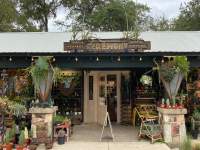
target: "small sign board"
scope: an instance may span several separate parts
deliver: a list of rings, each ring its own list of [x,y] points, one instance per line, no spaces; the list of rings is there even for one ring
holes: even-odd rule
[[[150,50],[151,49],[151,45],[150,41],[139,40],[135,40],[117,39],[93,39],[89,40],[81,40],[66,42],[64,42],[64,51],[71,52],[96,52],[94,53],[103,52],[134,52],[139,51]]]

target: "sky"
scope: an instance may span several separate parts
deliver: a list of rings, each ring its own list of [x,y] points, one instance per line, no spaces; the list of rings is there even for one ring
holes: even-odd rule
[[[151,9],[150,14],[151,16],[156,18],[160,16],[164,16],[169,19],[171,19],[179,15],[179,10],[181,3],[183,4],[190,0],[138,0],[136,1],[140,3],[147,4],[150,8]],[[63,30],[57,27],[54,22],[56,20],[64,20],[65,18],[66,11],[63,9],[59,9],[57,14],[57,18],[53,19],[49,21],[49,31],[52,32],[58,32],[63,31]]]

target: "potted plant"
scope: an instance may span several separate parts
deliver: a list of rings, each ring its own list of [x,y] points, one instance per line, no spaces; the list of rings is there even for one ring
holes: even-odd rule
[[[16,145],[16,150],[24,150],[25,146],[24,143],[25,145],[25,135],[23,129],[20,133],[19,140],[19,142],[17,146]]]
[[[65,132],[62,128],[60,131],[59,129],[58,136],[58,144],[60,145],[65,144]]]
[[[4,136],[4,146],[3,144],[4,149],[8,150],[12,150],[13,144],[11,142],[11,137],[10,130],[7,130]]]
[[[51,61],[51,57],[40,56],[30,68],[28,69],[31,76],[37,96],[40,102],[39,105],[39,107],[49,107],[52,105],[51,100],[51,94],[53,82],[54,84],[60,76],[60,70],[57,68],[52,66]]]
[[[200,110],[196,109],[195,109],[192,115],[192,137],[195,139],[197,139],[199,133],[198,129],[200,126]]]
[[[175,99],[179,89],[181,83],[184,77],[187,77],[187,75],[189,71],[189,62],[185,56],[177,56],[172,60],[170,60],[164,63],[158,64],[158,69],[157,67],[159,74],[160,78],[162,82],[170,100],[171,101]]]

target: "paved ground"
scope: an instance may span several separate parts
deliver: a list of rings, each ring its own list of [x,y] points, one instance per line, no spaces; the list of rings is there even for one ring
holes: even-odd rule
[[[162,143],[159,143],[151,144],[148,142],[69,142],[64,145],[60,145],[54,144],[53,150],[88,150],[170,150],[170,148],[166,145]]]
[[[113,125],[113,130],[115,138],[115,141],[113,142],[112,143],[110,139],[104,138],[102,143],[101,141],[100,143],[100,138],[102,126],[94,124],[92,125],[82,124],[84,125],[79,125],[74,127],[72,136],[70,138],[70,142],[69,142],[64,145],[57,145],[57,143],[54,144],[53,150],[69,150],[67,149],[74,150],[170,150],[166,144],[162,143],[149,144],[151,142],[147,139],[141,140],[143,141],[138,141],[137,134],[138,136],[138,129],[131,126]],[[104,135],[104,137],[106,137],[110,135],[109,128],[106,128]]]

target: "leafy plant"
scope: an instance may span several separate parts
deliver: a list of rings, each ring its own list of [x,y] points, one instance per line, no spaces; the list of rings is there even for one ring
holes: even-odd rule
[[[200,119],[200,110],[196,109],[195,109],[192,115],[194,119],[199,121]]]
[[[191,138],[190,137],[186,137],[186,139],[183,139],[185,140],[181,143],[180,147],[180,150],[192,150],[192,145]]]
[[[56,67],[54,68],[51,63],[51,57],[44,56],[40,56],[35,62],[28,70],[31,75],[35,89],[35,93],[36,92],[38,96],[40,101],[45,102],[46,102],[50,99],[50,95],[52,88],[53,83],[57,83],[56,82],[60,75],[60,69],[56,68]]]
[[[4,143],[6,144],[10,143],[11,139],[11,137],[10,130],[7,130],[4,136]]]
[[[61,123],[67,118],[65,116],[59,115],[58,114],[53,117],[53,121],[56,125],[56,123]]]
[[[23,145],[25,141],[25,135],[23,129],[20,133],[19,140],[19,145]]]
[[[27,111],[25,106],[21,104],[17,103],[13,103],[13,105],[10,105],[10,112],[17,117],[23,116],[26,112]]]

